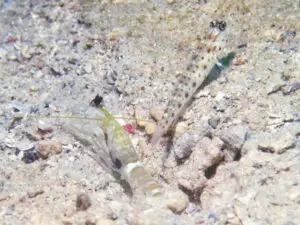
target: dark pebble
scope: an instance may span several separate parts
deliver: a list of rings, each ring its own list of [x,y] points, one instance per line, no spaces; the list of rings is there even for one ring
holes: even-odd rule
[[[32,151],[25,151],[23,155],[22,161],[27,164],[33,163],[35,161],[39,159],[37,158],[39,158],[37,154],[34,150]]]
[[[84,211],[88,209],[91,205],[91,201],[88,195],[83,193],[84,194],[79,194],[77,197],[76,203],[76,207],[77,211]]]

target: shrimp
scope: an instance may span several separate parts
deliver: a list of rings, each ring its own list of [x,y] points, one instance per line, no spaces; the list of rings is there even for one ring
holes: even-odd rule
[[[78,140],[86,146],[92,148],[92,152],[91,156],[103,167],[109,171],[116,172],[129,184],[133,194],[143,193],[147,196],[156,196],[162,193],[162,187],[156,183],[140,160],[131,141],[129,134],[124,129],[122,125],[117,122],[116,118],[112,115],[103,107],[99,105],[95,111],[91,106],[86,110],[86,114],[98,115],[92,118],[84,117],[87,119],[84,124],[79,122],[73,121],[70,123],[64,123],[63,129],[70,133]],[[67,116],[63,118],[82,119],[82,117],[71,116]],[[96,120],[100,126],[95,126]]]
[[[156,183],[147,171],[143,164],[141,163],[128,134],[124,129],[108,111],[104,108],[100,106],[100,109],[103,113],[105,117],[103,120],[103,129],[106,135],[106,140],[107,146],[110,152],[110,156],[115,166],[118,171],[122,176],[129,184],[133,192],[139,190],[137,189],[142,189],[145,194],[148,195],[155,196],[160,194],[162,190],[161,186]]]

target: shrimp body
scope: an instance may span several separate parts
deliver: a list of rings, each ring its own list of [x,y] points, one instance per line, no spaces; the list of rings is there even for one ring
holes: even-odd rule
[[[135,150],[128,134],[124,129],[108,111],[104,108],[100,106],[100,110],[104,113],[105,117],[103,120],[103,128],[106,135],[106,140],[108,148],[109,149],[111,158],[115,166],[118,171],[122,176],[129,184],[133,192],[141,190],[145,193],[153,196],[161,194],[161,186],[156,183],[140,161],[138,156]]]

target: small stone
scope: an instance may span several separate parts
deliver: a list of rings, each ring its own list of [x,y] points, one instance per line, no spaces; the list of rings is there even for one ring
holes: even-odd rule
[[[267,88],[267,94],[269,95],[278,91],[281,90],[282,87],[285,86],[285,82],[281,79],[281,75],[279,74],[274,74],[270,79],[268,83],[269,83],[269,86]]]
[[[220,121],[220,118],[216,117],[213,117],[208,120],[208,124],[213,128],[216,129]]]
[[[236,125],[222,131],[221,136],[220,138],[228,145],[230,149],[240,150],[242,147],[247,138],[249,131],[249,129],[247,125],[245,124],[238,124],[240,125]]]
[[[88,74],[90,74],[92,71],[92,65],[88,63],[88,65],[87,63],[84,67],[85,72]]]
[[[175,133],[174,137],[179,137],[189,130],[189,126],[187,125],[188,124],[182,121],[181,121],[179,122],[178,122],[175,128]]]
[[[176,1],[174,0],[167,0],[167,1],[168,4],[172,4]]]
[[[192,152],[192,148],[195,147],[196,144],[199,139],[199,135],[198,135],[194,133],[186,132],[177,139],[174,145],[175,146],[173,152],[174,150],[177,159],[183,159],[188,157]]]
[[[49,133],[52,133],[54,129],[49,125],[43,121],[41,120],[39,120],[38,123],[38,130],[37,132],[42,136],[43,136]]]
[[[236,152],[229,149],[225,149],[223,150],[224,156],[224,161],[227,162],[231,162],[235,160],[236,160],[236,156],[237,156]]]
[[[91,201],[88,195],[84,193],[77,195],[76,206],[76,210],[79,211],[86,211],[91,205]]]
[[[209,117],[202,117],[200,120],[195,123],[196,128],[197,132],[197,133],[201,134],[201,136],[211,137],[212,135],[212,128],[209,124]]]
[[[37,160],[38,160],[38,156],[36,152],[33,150],[29,150],[31,151],[25,151],[23,152],[23,156],[21,160],[26,164],[28,164],[32,163]]]
[[[35,197],[44,193],[44,190],[39,190],[35,191],[32,191],[27,193],[28,198],[35,198]]]
[[[150,114],[152,118],[156,121],[160,121],[162,118],[164,114],[164,110],[160,108],[154,108],[150,110]]]
[[[171,210],[173,213],[177,214],[181,214],[186,208],[189,202],[188,200],[188,196],[183,193],[183,192],[178,189],[173,189],[175,190],[169,190],[167,195],[166,198],[168,199],[167,208]]]
[[[37,146],[37,153],[40,158],[44,159],[48,158],[51,152],[51,147],[48,142],[49,141],[40,141]]]
[[[258,149],[264,152],[273,153],[275,152],[276,153],[280,154],[284,152],[288,149],[294,147],[296,143],[296,138],[291,133],[287,132],[279,132],[275,134],[272,137],[261,140],[258,144]]]
[[[179,179],[178,183],[179,187],[183,188],[183,189],[188,191],[191,192],[194,190],[193,186],[190,181],[189,181],[185,179]]]
[[[156,128],[156,124],[154,123],[146,123],[145,130],[148,135],[153,135],[155,132]]]
[[[53,140],[51,141],[52,149],[56,155],[57,154],[58,154],[62,152],[62,146],[60,142],[55,140]]]
[[[62,147],[60,142],[53,140],[49,141],[40,141],[37,145],[37,150],[36,150],[39,157],[43,159],[47,159],[52,153],[58,154],[62,151]]]
[[[145,127],[147,123],[145,120],[146,116],[145,110],[144,112],[141,107],[142,106],[137,105],[135,108],[135,116],[137,123],[137,125],[141,127]]]
[[[284,95],[287,95],[299,89],[300,89],[300,82],[294,82],[294,83],[287,85],[281,88],[282,91]]]
[[[273,135],[267,132],[258,132],[253,134],[252,134],[250,138],[246,140],[246,141],[243,146],[241,151],[241,155],[243,156],[247,154],[252,151],[257,151],[260,142],[261,143],[269,143],[269,141],[267,140],[271,139],[272,136]]]
[[[197,144],[191,156],[191,161],[193,164],[193,169],[200,170],[206,170],[210,167],[214,165],[216,165],[222,161],[224,156],[223,152],[221,150],[223,146],[223,142],[217,137],[216,137],[211,140],[211,139],[207,137],[203,137]]]

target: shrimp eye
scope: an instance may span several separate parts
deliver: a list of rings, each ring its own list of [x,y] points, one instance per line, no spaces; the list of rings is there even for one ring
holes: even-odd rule
[[[226,25],[227,25],[225,21],[219,21],[215,20],[215,21],[210,22],[210,26],[211,28],[215,28],[217,27],[220,31],[224,31],[226,27]]]
[[[210,27],[213,28],[217,26],[218,21],[211,21],[210,23]]]
[[[221,21],[219,22],[218,23],[218,27],[220,31],[224,31],[226,27],[226,25],[227,25],[225,21]]]

